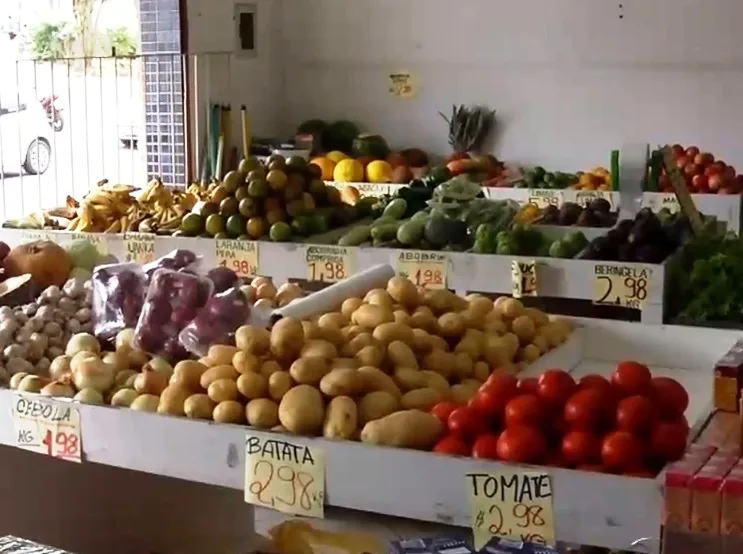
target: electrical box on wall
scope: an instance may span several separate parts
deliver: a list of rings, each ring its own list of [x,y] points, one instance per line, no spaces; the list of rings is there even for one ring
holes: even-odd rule
[[[242,57],[255,57],[257,53],[257,6],[253,3],[236,3],[234,12],[235,34],[235,46],[234,51],[237,56]]]

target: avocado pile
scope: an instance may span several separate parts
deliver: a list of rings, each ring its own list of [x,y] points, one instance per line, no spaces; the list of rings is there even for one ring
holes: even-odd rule
[[[602,198],[593,199],[585,208],[576,203],[568,202],[564,203],[560,208],[550,205],[543,209],[539,223],[547,225],[574,226],[587,227],[613,227],[617,220],[617,213],[612,213],[610,202]]]
[[[297,156],[286,158],[273,154],[262,164],[255,156],[242,160],[237,170],[229,172],[221,182],[211,185],[206,199],[197,203],[190,212],[184,216],[179,230],[173,235],[254,240],[266,238],[275,241],[288,241],[295,237],[305,237],[326,232],[330,229],[355,222],[359,217],[359,208],[343,204],[339,191],[333,187],[325,185],[320,174],[320,168]]]
[[[632,219],[622,220],[605,235],[595,238],[581,254],[578,258],[592,260],[634,262],[656,264],[661,263],[687,240],[691,232],[691,227],[687,217],[681,214],[654,214],[650,208],[644,208]]]
[[[573,173],[568,173],[559,171],[553,172],[549,172],[539,165],[532,168],[526,168],[522,170],[523,176],[523,181],[516,184],[516,188],[553,189],[565,189],[577,184],[579,180],[579,176]]]

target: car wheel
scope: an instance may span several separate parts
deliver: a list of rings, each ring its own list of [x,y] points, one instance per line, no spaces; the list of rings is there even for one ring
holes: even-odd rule
[[[28,174],[35,175],[40,175],[46,172],[49,167],[51,159],[51,148],[47,141],[43,139],[36,139],[32,141],[27,150],[25,159],[23,164],[23,168]]]

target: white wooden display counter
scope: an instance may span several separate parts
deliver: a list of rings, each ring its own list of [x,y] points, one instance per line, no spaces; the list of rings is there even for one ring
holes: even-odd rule
[[[591,301],[595,298],[596,282],[595,267],[608,265],[618,266],[633,274],[647,273],[647,297],[642,309],[640,318],[643,323],[661,324],[664,317],[664,294],[668,262],[659,265],[621,262],[599,262],[582,260],[444,252],[446,271],[446,287],[459,293],[474,292],[512,295],[513,290],[512,261],[535,262],[538,281],[538,296]],[[289,279],[309,279],[310,272],[307,261],[307,252],[314,245],[297,243],[277,243],[261,241],[257,244],[257,274],[268,276],[281,283]],[[127,237],[123,234],[89,234],[58,231],[32,231],[1,228],[0,239],[12,247],[29,241],[44,239],[62,243],[76,237],[84,237],[99,241],[103,249],[121,261],[126,257]],[[177,248],[188,249],[201,256],[203,267],[210,268],[219,265],[215,239],[155,236],[154,241],[154,258],[160,257]],[[417,251],[384,248],[350,247],[347,251],[345,274],[349,275],[379,264],[389,264],[397,269],[400,255]]]
[[[0,485],[6,493],[19,488],[13,482],[32,482],[35,502],[20,502],[4,493],[3,516],[12,509],[14,522],[37,515],[40,500],[57,507],[79,495],[86,501],[103,493],[81,487],[111,487],[118,492],[110,501],[115,505],[120,494],[127,500],[138,497],[139,489],[123,492],[139,478],[145,487],[146,477],[136,473],[102,470],[98,464],[182,480],[184,491],[191,487],[202,495],[195,482],[226,488],[213,491],[215,510],[232,514],[222,524],[226,544],[249,540],[253,511],[238,512],[236,499],[244,485],[244,449],[247,427],[209,423],[113,408],[80,405],[84,464],[78,465],[0,448],[0,463],[4,464]],[[470,508],[467,500],[465,473],[496,471],[502,464],[407,450],[375,447],[357,443],[295,437],[290,440],[322,449],[326,460],[326,505],[466,527],[470,526]],[[655,375],[669,375],[679,380],[692,395],[687,415],[692,427],[699,428],[710,412],[714,363],[734,344],[740,332],[669,326],[658,326],[584,319],[568,341],[525,371],[535,375],[550,367],[562,367],[577,377],[589,373],[610,374],[618,361],[630,359],[648,363]],[[542,467],[537,469],[551,474],[557,540],[626,550],[635,539],[648,539],[636,550],[657,553],[662,505],[662,477],[646,479]],[[184,518],[190,505],[184,504],[177,482],[167,479],[157,494],[170,493],[164,509],[165,499],[150,490],[144,497],[151,507],[157,500],[163,513],[148,525],[174,526],[170,510],[178,508],[178,518]],[[0,390],[0,411],[8,419],[0,428],[0,445],[16,444],[10,415],[14,392]],[[74,508],[70,512],[80,513],[75,528],[81,529],[124,509],[102,503],[100,513]],[[65,547],[46,536],[58,529],[24,536]],[[218,513],[198,508],[212,523]],[[203,523],[188,532],[195,536],[208,525]],[[242,534],[236,532],[238,518],[245,518]],[[27,522],[21,530],[6,531],[19,534],[30,526]],[[77,474],[77,479],[67,482],[67,474]]]

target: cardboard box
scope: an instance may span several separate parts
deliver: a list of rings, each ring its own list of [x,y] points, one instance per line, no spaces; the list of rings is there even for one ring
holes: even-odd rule
[[[717,409],[730,412],[738,412],[739,408],[740,392],[743,387],[743,340],[739,340],[716,364],[714,370],[714,405]]]

